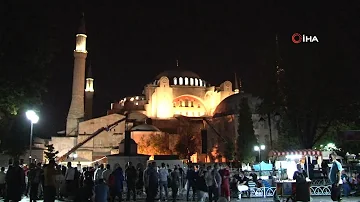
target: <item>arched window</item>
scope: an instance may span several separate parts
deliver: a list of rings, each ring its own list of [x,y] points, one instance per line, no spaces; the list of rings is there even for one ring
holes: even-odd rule
[[[207,82],[203,81],[203,86],[206,87],[206,83]]]
[[[195,78],[195,86],[198,86],[198,80],[199,79]]]
[[[185,79],[184,85],[189,85],[189,80],[186,76]]]
[[[179,84],[177,82],[177,78],[175,76],[173,79],[173,84],[175,85]]]
[[[193,86],[194,84],[194,79],[192,78],[190,78],[190,85]]]
[[[199,86],[203,86],[203,84],[201,79],[199,79]]]
[[[181,77],[179,77],[179,85],[183,85],[183,78]]]

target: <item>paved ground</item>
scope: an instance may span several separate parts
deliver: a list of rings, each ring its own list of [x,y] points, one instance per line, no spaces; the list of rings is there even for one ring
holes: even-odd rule
[[[232,199],[232,202],[238,202],[242,201],[247,202],[273,202],[273,199],[271,198],[254,198],[250,199],[246,198],[244,198],[240,200]],[[331,202],[330,196],[326,197],[312,197],[312,198],[311,202]],[[350,197],[348,198],[343,198],[343,202],[360,202],[360,197]],[[22,198],[24,199],[20,202],[29,202],[29,199],[27,198]],[[139,200],[139,202],[143,202],[145,200]],[[181,200],[180,200],[177,202],[186,202]],[[43,202],[43,200],[39,200],[39,202]],[[62,201],[58,201],[56,202],[60,202]],[[157,200],[156,202],[158,202]]]

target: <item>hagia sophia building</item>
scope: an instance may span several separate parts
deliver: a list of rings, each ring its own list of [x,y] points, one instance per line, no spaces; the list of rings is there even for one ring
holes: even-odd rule
[[[142,94],[126,97],[111,105],[105,116],[99,117],[92,117],[92,99],[95,92],[94,81],[91,74],[91,67],[86,67],[87,50],[86,45],[87,38],[84,21],[82,23],[76,35],[76,44],[74,52],[74,65],[72,95],[71,103],[67,117],[65,134],[51,138],[50,142],[59,153],[58,157],[64,155],[77,145],[82,145],[70,155],[76,155],[77,160],[84,164],[93,162],[103,158],[108,155],[119,153],[119,144],[124,138],[125,131],[130,129],[132,138],[137,145],[137,153],[151,155],[168,154],[176,154],[175,146],[181,135],[192,132],[198,139],[198,147],[191,159],[193,162],[225,161],[223,154],[225,145],[223,141],[225,136],[236,142],[238,124],[240,98],[247,97],[252,114],[255,134],[260,144],[270,145],[270,141],[276,141],[278,134],[276,124],[272,124],[273,118],[264,117],[256,113],[256,109],[262,100],[241,91],[241,81],[235,76],[234,82],[225,81],[218,86],[211,85],[206,79],[191,71],[187,71],[174,65],[174,68],[155,75],[153,82],[146,84]],[[124,118],[127,112],[127,117],[131,122],[125,121],[121,122],[110,129],[103,131],[92,138],[92,134],[100,129]],[[162,136],[162,150],[152,148],[149,139]]]

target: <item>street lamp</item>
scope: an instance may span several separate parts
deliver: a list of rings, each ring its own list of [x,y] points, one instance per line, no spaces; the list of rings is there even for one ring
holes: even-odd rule
[[[32,154],[32,147],[33,131],[33,124],[35,124],[39,121],[39,117],[36,113],[35,111],[31,110],[30,110],[26,112],[27,119],[30,120],[31,124],[30,136],[29,151],[29,165],[31,164]]]
[[[258,151],[259,159],[259,165],[260,169],[259,173],[259,177],[261,177],[261,169],[262,171],[261,166],[261,151],[264,150],[265,150],[265,145],[257,145],[255,146],[254,147],[254,151]]]

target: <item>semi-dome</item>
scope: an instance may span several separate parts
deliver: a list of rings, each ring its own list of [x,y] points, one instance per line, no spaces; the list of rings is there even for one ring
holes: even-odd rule
[[[157,75],[153,84],[156,85],[157,85],[160,78],[162,77],[166,77],[169,79],[170,83],[170,85],[175,85],[194,86],[207,87],[207,82],[201,79],[199,75],[191,71],[178,69],[179,70],[168,70],[161,73]]]
[[[214,112],[213,118],[215,118],[230,115],[238,114],[239,112],[239,108],[242,98],[247,98],[249,106],[253,114],[254,113],[255,113],[258,106],[261,102],[260,98],[254,97],[250,94],[242,93],[237,93],[239,94],[234,94],[222,100],[216,108]]]

